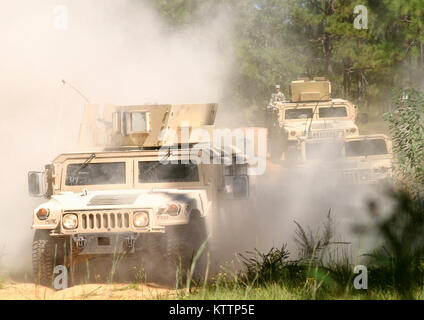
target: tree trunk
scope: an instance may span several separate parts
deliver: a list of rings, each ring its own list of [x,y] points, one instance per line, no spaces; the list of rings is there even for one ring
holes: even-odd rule
[[[332,49],[333,51],[331,34],[327,33],[324,29],[324,52],[326,63],[326,70],[328,74],[332,74],[333,72],[332,59]],[[325,0],[325,23],[324,27],[325,28],[328,22],[328,17],[329,17],[334,14],[333,4],[333,0]]]
[[[324,53],[326,61],[326,70],[328,74],[332,74],[333,73],[332,60],[332,49],[331,36],[327,33],[325,33],[324,42]]]

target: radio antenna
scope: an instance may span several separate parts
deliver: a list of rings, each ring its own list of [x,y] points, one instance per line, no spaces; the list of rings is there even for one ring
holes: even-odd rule
[[[71,84],[63,79],[61,81],[64,86],[67,85],[72,89],[81,97],[89,104],[90,104],[90,102],[86,96],[79,90],[76,88]]]

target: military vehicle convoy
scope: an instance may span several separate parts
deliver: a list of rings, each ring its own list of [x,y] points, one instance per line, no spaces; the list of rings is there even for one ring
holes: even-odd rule
[[[43,284],[51,285],[55,265],[70,265],[76,260],[99,256],[144,254],[148,252],[161,259],[157,267],[169,266],[175,272],[175,266],[179,265],[184,276],[197,253],[201,253],[198,266],[204,257],[208,234],[213,224],[206,223],[206,219],[228,209],[248,207],[253,185],[252,168],[244,146],[240,147],[240,139],[214,136],[214,123],[218,108],[217,104],[183,104],[179,105],[140,105],[136,106],[86,105],[80,131],[78,152],[61,154],[44,168],[43,172],[28,172],[29,194],[48,199],[34,210],[32,227],[35,231],[33,243],[33,276]],[[334,173],[346,184],[378,183],[392,176],[391,141],[384,135],[360,136],[356,123],[357,107],[346,100],[331,98],[331,84],[323,78],[315,78],[311,81],[304,79],[291,82],[291,102],[276,102],[267,109],[274,118],[269,135],[270,140],[278,138],[282,151],[279,156],[285,163],[292,162],[301,168],[312,168]],[[257,139],[257,155],[263,142]],[[248,143],[244,136],[242,145]]]
[[[304,139],[317,139],[338,138],[356,136],[360,133],[356,124],[357,114],[357,106],[346,100],[340,99],[333,99],[331,96],[331,85],[329,81],[324,78],[317,77],[312,80],[306,79],[302,79],[291,82],[291,97],[290,101],[275,102],[267,108],[269,112],[274,114],[266,118],[275,118],[274,126],[268,125],[271,129],[270,138],[278,140],[282,147],[278,152],[282,151],[281,159],[289,159],[295,155],[298,143]]]
[[[393,174],[392,143],[386,135],[379,134],[371,135],[360,135],[358,127],[356,123],[358,110],[357,106],[346,100],[331,98],[331,83],[324,78],[314,78],[313,80],[301,79],[291,82],[291,101],[277,101],[269,105],[267,109],[268,128],[270,129],[270,148],[274,142],[274,153],[273,157],[283,161],[285,167],[302,169],[299,174],[305,173],[310,176],[307,170],[315,170],[316,173],[325,172],[339,178],[339,182],[350,184],[372,184],[391,179]],[[275,142],[282,147],[275,148]]]
[[[60,154],[41,172],[28,172],[29,193],[33,196],[47,197],[46,201],[34,209],[32,228],[36,230],[33,242],[33,265],[34,277],[46,286],[52,283],[53,270],[56,265],[69,265],[78,258],[85,258],[102,255],[124,254],[129,255],[155,249],[154,254],[162,259],[156,266],[179,264],[183,275],[188,269],[194,256],[205,245],[208,233],[205,221],[206,217],[218,213],[225,199],[241,205],[249,196],[248,164],[235,159],[240,155],[235,151],[216,150],[208,144],[208,136],[190,134],[200,128],[205,132],[212,130],[217,110],[217,104],[188,105],[104,106],[103,110],[97,105],[86,105],[80,132],[80,152]],[[218,153],[226,161],[216,162],[206,161]]]
[[[298,158],[299,167],[303,170],[318,170],[322,174],[337,178],[337,183],[346,185],[367,184],[377,184],[390,181],[393,176],[393,167],[392,142],[388,136],[381,134],[374,134],[347,138],[318,140],[314,139],[305,139],[300,145],[300,150]]]

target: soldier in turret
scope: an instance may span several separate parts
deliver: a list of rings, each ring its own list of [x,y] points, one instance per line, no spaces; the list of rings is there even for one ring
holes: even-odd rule
[[[269,103],[265,110],[265,125],[268,129],[269,148],[270,148],[272,154],[277,155],[277,154],[281,155],[282,150],[280,150],[281,142],[281,129],[279,123],[279,110],[275,103],[279,102],[283,102],[286,100],[284,94],[280,90],[280,85],[276,85],[275,88],[276,91],[272,95]]]
[[[275,105],[276,102],[284,102],[285,98],[284,94],[280,91],[280,85],[276,85],[275,88],[276,92],[271,95],[271,98],[269,103],[265,110],[266,112],[266,117],[267,127],[273,127],[278,126],[276,114],[278,110]]]
[[[283,93],[280,90],[280,85],[276,85],[275,88],[276,92],[272,94],[269,105],[273,105],[276,102],[281,102],[285,101],[285,97]]]

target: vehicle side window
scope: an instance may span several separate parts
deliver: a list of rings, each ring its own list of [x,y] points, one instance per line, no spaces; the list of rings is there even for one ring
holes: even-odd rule
[[[139,161],[138,163],[139,175],[138,179],[140,183],[151,183],[174,182],[195,182],[199,181],[198,165],[191,163],[187,164],[177,163],[178,164],[169,163],[165,164],[157,161]]]
[[[319,117],[322,118],[332,118],[343,117],[347,117],[347,111],[346,107],[322,107],[320,108],[319,109]]]
[[[311,108],[304,108],[300,109],[286,109],[285,112],[285,119],[289,120],[298,119],[309,119],[313,117],[313,109]]]
[[[383,139],[371,139],[369,140],[363,140],[351,141],[346,143],[346,156],[349,157],[365,156],[376,155],[381,155],[388,154],[388,151],[386,141]]]
[[[114,162],[112,163],[92,163],[86,164],[82,163],[70,164],[67,166],[66,179],[65,186],[78,186],[93,185],[116,184],[126,184],[126,175],[125,162]]]

